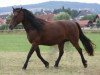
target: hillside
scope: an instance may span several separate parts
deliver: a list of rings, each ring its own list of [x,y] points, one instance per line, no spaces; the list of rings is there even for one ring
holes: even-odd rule
[[[99,4],[91,3],[84,3],[74,2],[60,1],[48,1],[50,2],[46,2],[35,4],[25,5],[21,6],[28,9],[31,9],[34,13],[36,10],[45,9],[51,9],[51,10],[55,8],[61,8],[63,6],[66,8],[77,9],[75,10],[83,9],[87,9],[97,13],[99,13],[100,12],[99,8],[100,10],[100,5]],[[10,12],[12,9],[12,7],[4,7],[0,8],[0,13]],[[16,7],[21,7],[19,6],[13,6]]]

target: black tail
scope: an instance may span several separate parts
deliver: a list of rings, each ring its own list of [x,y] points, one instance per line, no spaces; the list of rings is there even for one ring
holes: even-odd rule
[[[79,24],[76,22],[77,25],[79,30],[79,37],[85,49],[90,56],[93,56],[94,54],[94,48],[93,50],[94,46],[93,48],[94,45],[91,40],[84,35]]]

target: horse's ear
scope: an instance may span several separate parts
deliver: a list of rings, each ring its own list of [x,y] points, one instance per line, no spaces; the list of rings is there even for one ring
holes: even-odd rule
[[[12,7],[13,10],[16,8]]]
[[[22,10],[24,8],[21,7],[20,9]]]

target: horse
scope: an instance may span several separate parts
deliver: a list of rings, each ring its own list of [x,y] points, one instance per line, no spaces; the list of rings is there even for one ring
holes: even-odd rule
[[[54,67],[58,67],[59,65],[59,63],[64,52],[64,46],[65,42],[69,41],[74,46],[78,52],[81,58],[81,60],[85,69],[87,66],[87,60],[85,59],[83,54],[82,51],[81,47],[79,45],[79,39],[80,39],[85,49],[88,54],[88,55],[93,56],[94,54],[94,49],[92,41],[88,38],[86,37],[82,31],[80,26],[77,22],[68,20],[51,21],[46,21],[37,17],[30,11],[26,9],[21,7],[22,8],[13,8],[13,15],[9,24],[9,29],[13,30],[15,26],[16,27],[19,23],[23,23],[22,24],[26,32],[28,41],[29,41],[31,45],[32,45],[30,50],[27,56],[27,58],[24,64],[22,69],[26,69],[28,65],[29,60],[34,51],[35,51],[38,57],[43,63],[46,68],[50,67],[49,66],[49,63],[43,58],[40,52],[40,50],[39,45],[43,45],[48,46],[58,45],[59,51],[59,55],[56,61],[55,60],[55,64]]]

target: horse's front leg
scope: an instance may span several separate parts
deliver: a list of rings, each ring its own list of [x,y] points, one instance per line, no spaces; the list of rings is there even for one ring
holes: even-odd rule
[[[25,61],[24,65],[22,69],[26,69],[28,64],[28,62],[35,49],[35,46],[33,44],[27,56],[26,63]]]

